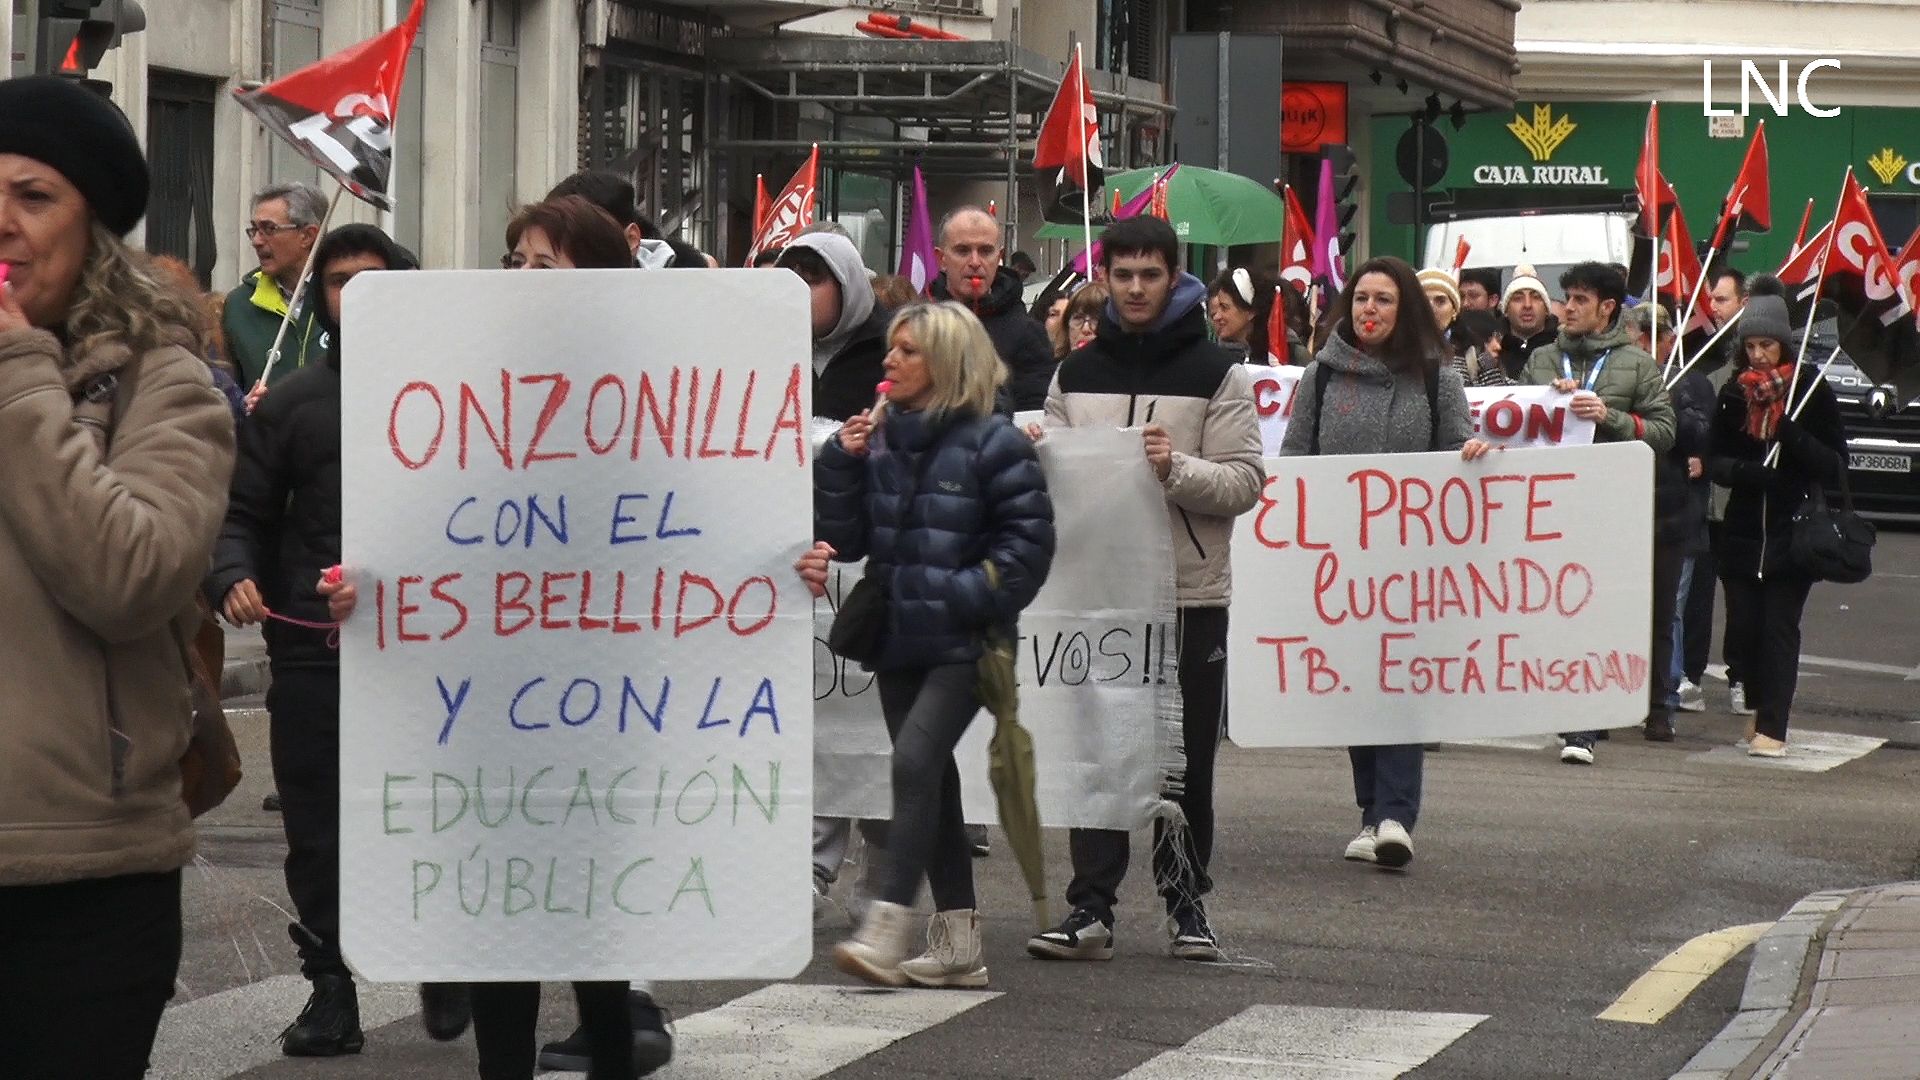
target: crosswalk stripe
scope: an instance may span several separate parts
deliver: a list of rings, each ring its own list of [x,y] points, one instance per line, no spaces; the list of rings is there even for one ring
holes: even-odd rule
[[[298,975],[281,975],[199,998],[165,1010],[151,1057],[149,1080],[215,1080],[237,1074],[282,1058],[278,1037],[304,1005],[311,990],[308,981]],[[360,1014],[363,1027],[368,1030],[404,1019],[418,1011],[417,989],[408,985],[358,984]]]
[[[1391,1080],[1421,1066],[1488,1017],[1484,1015],[1360,1010],[1297,1006],[1254,1005],[1174,1049],[1161,1054],[1124,1075],[1120,1080],[1306,1080]]]
[[[942,1023],[1000,996],[990,991],[889,991],[830,985],[777,984],[760,989],[717,1007],[675,1021],[675,1061],[656,1075],[661,1080],[812,1080],[878,1051],[895,1042]],[[579,1074],[545,1073],[539,1080],[562,1080]]]
[[[1787,756],[1780,758],[1761,758],[1749,756],[1744,747],[1729,745],[1690,755],[1689,760],[1712,764],[1807,772],[1825,772],[1870,753],[1887,742],[1884,738],[1797,729],[1789,731]]]

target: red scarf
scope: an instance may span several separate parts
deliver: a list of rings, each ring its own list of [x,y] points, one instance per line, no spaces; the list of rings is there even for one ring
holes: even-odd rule
[[[1749,369],[1741,372],[1737,378],[1747,404],[1747,416],[1744,430],[1753,439],[1764,442],[1772,438],[1776,432],[1785,412],[1788,382],[1780,365],[1766,372]]]

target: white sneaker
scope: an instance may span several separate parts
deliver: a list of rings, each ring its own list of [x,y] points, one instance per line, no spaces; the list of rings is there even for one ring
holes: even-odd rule
[[[1729,683],[1729,695],[1730,701],[1729,710],[1732,715],[1752,716],[1756,711],[1748,706],[1746,692],[1743,684],[1737,683]]]
[[[1361,831],[1345,848],[1344,858],[1350,861],[1375,863],[1377,855],[1377,829],[1373,826],[1365,826]]]
[[[988,986],[988,971],[983,959],[977,911],[969,909],[935,913],[929,921],[927,935],[928,947],[925,953],[900,965],[900,970],[909,982],[922,987],[935,988],[953,987],[980,988]]]
[[[1566,740],[1560,753],[1560,761],[1567,764],[1592,765],[1595,759],[1591,739]]]
[[[858,930],[853,938],[834,947],[832,958],[833,966],[839,971],[876,985],[894,987],[906,986],[907,978],[900,968],[907,956],[909,927],[912,910],[904,905],[876,900],[870,904]]]
[[[1688,712],[1703,712],[1707,709],[1704,693],[1701,688],[1690,680],[1683,679],[1677,690],[1678,710]]]
[[[1410,835],[1403,825],[1392,819],[1386,819],[1379,823],[1375,848],[1375,859],[1378,865],[1391,869],[1398,869],[1408,864],[1413,856],[1413,852]]]

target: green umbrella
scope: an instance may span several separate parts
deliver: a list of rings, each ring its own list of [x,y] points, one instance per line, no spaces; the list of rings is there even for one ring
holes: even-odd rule
[[[1036,797],[1036,770],[1032,735],[1019,724],[1014,644],[989,637],[978,662],[976,691],[981,704],[995,717],[995,730],[989,745],[989,778],[995,792],[1001,824],[1028,886],[1038,930],[1050,928],[1041,826]],[[999,573],[990,561],[985,566],[990,586],[997,589]]]
[[[1166,202],[1170,221],[1183,243],[1221,247],[1281,242],[1286,205],[1277,193],[1253,180],[1237,174],[1182,164],[1168,180]],[[1118,191],[1123,201],[1132,198],[1166,170],[1162,167],[1124,172],[1108,178],[1099,204],[1110,205],[1113,191]],[[1043,226],[1036,234],[1041,239],[1081,240],[1085,235],[1081,224],[1052,223]]]

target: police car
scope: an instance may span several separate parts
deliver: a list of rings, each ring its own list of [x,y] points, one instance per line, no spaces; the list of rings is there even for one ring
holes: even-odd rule
[[[1897,400],[1893,386],[1877,385],[1843,353],[1827,369],[1826,380],[1838,399],[1848,439],[1849,484],[1858,509],[1878,516],[1920,520],[1920,426],[1920,397],[1904,403]],[[1833,322],[1816,322],[1808,351],[1809,357],[1829,355],[1834,346]]]

